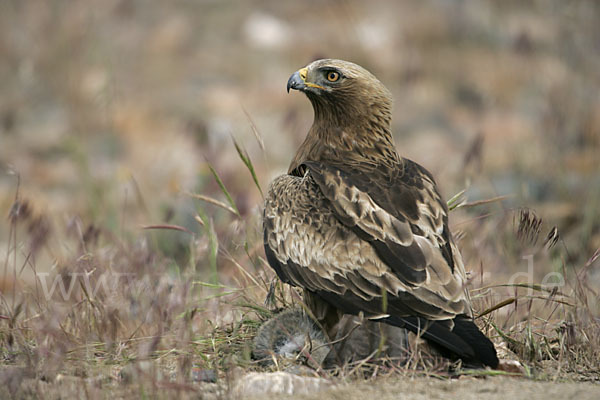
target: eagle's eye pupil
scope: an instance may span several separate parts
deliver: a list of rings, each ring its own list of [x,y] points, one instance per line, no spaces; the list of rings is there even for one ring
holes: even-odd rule
[[[327,78],[330,82],[334,82],[338,80],[340,76],[339,73],[338,73],[334,71],[331,71],[327,73]]]

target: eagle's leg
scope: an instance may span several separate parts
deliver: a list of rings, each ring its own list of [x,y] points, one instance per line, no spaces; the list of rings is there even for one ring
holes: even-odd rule
[[[329,339],[332,341],[336,336],[336,328],[343,314],[340,310],[332,306],[317,295],[307,290],[304,290],[303,295],[303,299],[305,304],[316,319],[316,321],[324,331]]]

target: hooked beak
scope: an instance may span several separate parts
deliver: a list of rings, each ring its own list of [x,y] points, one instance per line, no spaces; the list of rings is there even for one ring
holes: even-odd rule
[[[290,89],[299,90],[304,90],[306,87],[305,83],[306,75],[306,68],[300,69],[302,70],[297,71],[291,75],[287,83],[287,92],[289,93]],[[301,75],[301,71],[305,72],[304,73],[303,76]]]
[[[307,77],[308,70],[306,67],[297,71],[291,75],[287,83],[287,92],[289,93],[290,89],[301,90],[299,91],[304,91],[308,88],[324,89],[322,86],[306,81]]]

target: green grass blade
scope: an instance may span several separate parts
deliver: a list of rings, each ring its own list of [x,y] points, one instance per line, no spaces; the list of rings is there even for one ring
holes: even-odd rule
[[[251,174],[254,182],[260,193],[262,198],[264,199],[264,195],[260,185],[253,165],[247,152],[243,149],[241,147],[234,138],[232,138],[235,147],[239,156]]]
[[[451,211],[458,207],[462,204],[466,202],[465,196],[464,195],[466,191],[465,189],[464,189],[457,193],[451,198],[447,201],[447,205],[450,212]]]
[[[491,307],[490,307],[474,318],[480,318],[494,311],[504,307],[508,305],[513,304],[516,300],[516,298],[512,297],[510,298],[505,300],[498,303]]]
[[[216,283],[218,284],[208,282],[200,281],[193,281],[192,284],[194,285],[198,285],[204,287],[215,289],[231,289],[230,287],[220,284]]]
[[[201,220],[204,228],[209,240],[209,266],[212,277],[212,283],[219,286],[219,277],[217,267],[217,257],[219,245],[218,238],[214,229],[213,221],[207,216],[201,208],[197,210],[198,212],[198,216]]]
[[[206,202],[215,205],[224,209],[239,217],[239,214],[236,209],[233,208],[223,202],[220,201],[205,195],[186,192],[184,193],[189,196]]]
[[[240,216],[239,211],[232,197],[226,188],[224,184],[213,167],[211,166],[213,165],[208,164],[208,166],[215,179],[215,180],[226,197],[231,207],[235,212],[235,213],[239,218]]]
[[[250,115],[244,107],[242,107],[242,109],[247,118],[253,133],[260,147],[263,152],[265,151],[265,147],[263,138]]]

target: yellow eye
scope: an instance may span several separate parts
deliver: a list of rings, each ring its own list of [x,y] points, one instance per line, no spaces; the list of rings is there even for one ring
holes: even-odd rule
[[[339,80],[340,76],[341,75],[337,72],[333,71],[329,71],[327,74],[327,77],[328,81],[333,82]]]

